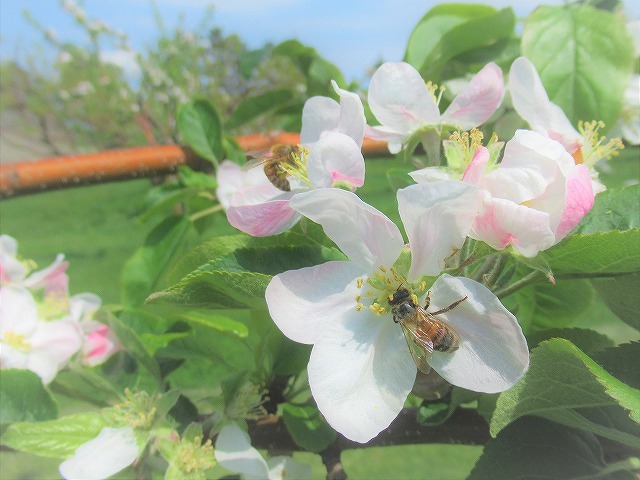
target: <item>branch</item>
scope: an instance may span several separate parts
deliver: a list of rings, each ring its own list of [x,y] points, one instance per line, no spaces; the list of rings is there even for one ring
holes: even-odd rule
[[[490,439],[488,426],[482,417],[473,410],[465,409],[458,409],[443,425],[433,426],[423,426],[417,423],[416,418],[417,408],[404,408],[391,425],[368,443],[363,444],[349,440],[339,434],[335,441],[325,450],[335,458],[337,453],[344,450],[395,445],[444,443],[446,444],[483,445]],[[254,447],[259,449],[274,450],[285,450],[298,451],[302,450],[291,437],[282,420],[278,417],[271,417],[266,421],[249,421],[249,433]]]
[[[30,193],[113,181],[156,176],[174,172],[182,165],[187,165],[196,170],[204,170],[211,167],[210,163],[203,160],[187,147],[175,145],[165,145],[113,150],[95,153],[48,158],[36,161],[28,161],[0,165],[0,199]],[[266,134],[246,135],[235,138],[245,151],[265,149],[279,143],[299,143],[300,139],[298,134],[283,132],[273,132]],[[362,150],[365,155],[388,155],[386,143],[365,139]]]

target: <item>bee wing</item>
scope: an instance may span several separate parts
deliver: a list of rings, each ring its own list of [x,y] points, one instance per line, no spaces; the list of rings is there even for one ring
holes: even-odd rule
[[[433,343],[430,341],[418,338],[414,330],[407,326],[402,322],[400,322],[401,327],[411,355],[418,369],[425,374],[429,373],[431,368],[427,361],[428,356],[433,352]]]
[[[258,166],[262,165],[267,159],[268,161],[268,157],[263,157],[261,158],[254,158],[247,161],[241,168],[242,171],[246,171]]]

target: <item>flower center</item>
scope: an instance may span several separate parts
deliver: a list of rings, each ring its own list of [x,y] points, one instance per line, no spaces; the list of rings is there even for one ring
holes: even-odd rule
[[[181,470],[186,473],[198,471],[203,471],[215,465],[214,452],[211,439],[208,439],[203,445],[201,436],[197,436],[191,441],[183,440],[178,447],[175,460]]]
[[[26,339],[24,334],[21,334],[10,331],[6,331],[3,335],[3,343],[8,345],[17,350],[25,351],[30,349],[31,345]]]
[[[605,127],[604,122],[600,121],[584,122],[580,121],[578,125],[578,131],[584,136],[584,143],[578,151],[580,153],[577,159],[574,153],[574,159],[577,163],[583,163],[590,168],[601,159],[608,159],[619,154],[619,150],[623,149],[624,145],[620,138],[607,139],[607,137],[600,135],[599,130]]]
[[[426,282],[410,283],[393,267],[388,268],[381,266],[371,277],[359,278],[355,282],[360,291],[355,298],[357,311],[367,308],[379,316],[386,315],[389,311],[388,302],[392,298],[394,293],[402,286],[408,290],[415,303],[418,303],[417,296],[423,294],[426,290]]]
[[[478,149],[483,146],[484,135],[477,127],[471,130],[462,132],[458,131],[452,133],[449,138],[443,142],[445,155],[450,173],[457,178],[462,178],[467,168],[472,161]],[[493,132],[486,146],[490,153],[490,159],[485,166],[485,173],[496,168],[497,158],[502,147],[503,143],[498,141],[497,135]]]
[[[253,383],[247,382],[242,385],[236,392],[233,401],[227,406],[226,411],[228,417],[232,419],[256,419],[267,414],[263,405],[267,399],[265,397],[266,391]]]
[[[278,162],[276,167],[282,175],[297,179],[310,187],[312,186],[307,173],[307,159],[310,153],[308,149],[301,145],[296,145],[288,152],[286,160]]]
[[[443,94],[446,89],[446,86],[439,86],[431,81],[427,81],[426,85],[428,92],[434,101],[436,105],[439,105]]]
[[[127,388],[125,391],[125,398],[123,402],[114,406],[111,410],[117,419],[132,427],[137,427],[145,429],[151,428],[155,420],[157,412],[157,408],[154,404],[156,400],[155,396],[151,397],[148,393],[144,392],[133,393]]]

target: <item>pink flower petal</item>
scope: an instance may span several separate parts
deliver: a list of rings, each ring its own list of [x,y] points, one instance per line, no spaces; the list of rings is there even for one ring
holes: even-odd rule
[[[471,162],[467,167],[463,175],[462,180],[463,182],[475,185],[479,184],[484,174],[484,169],[490,158],[489,150],[485,147],[482,146],[477,149]]]
[[[500,105],[504,96],[504,84],[502,70],[494,63],[489,63],[475,75],[468,85],[454,100],[442,116],[442,122],[460,127],[463,131],[477,126],[487,121]]]
[[[574,171],[566,180],[566,184],[565,205],[558,225],[555,232],[556,239],[556,243],[566,236],[582,219],[591,209],[594,203],[594,196],[591,179],[588,169],[583,165],[577,165]]]
[[[548,248],[554,244],[555,238],[549,223],[549,214],[532,208],[517,204],[511,201],[498,198],[492,198],[487,196],[482,203],[483,205],[481,213],[475,219],[470,237],[483,241],[493,248],[500,250],[511,244],[516,251],[527,257],[534,257],[540,251]]]
[[[290,199],[283,199],[281,200],[273,200],[254,205],[230,206],[227,212],[227,218],[230,224],[236,228],[250,235],[259,237],[279,234],[289,229],[299,221],[300,215],[290,208]]]

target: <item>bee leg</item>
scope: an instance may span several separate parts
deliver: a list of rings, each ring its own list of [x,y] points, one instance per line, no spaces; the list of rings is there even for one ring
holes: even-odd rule
[[[439,310],[435,312],[429,312],[430,314],[434,316],[440,314],[445,313],[452,310],[453,309],[468,298],[466,295],[465,297],[453,303],[447,307],[443,309]]]
[[[425,301],[425,305],[424,309],[427,310],[430,304],[430,291],[428,291],[426,295]]]

